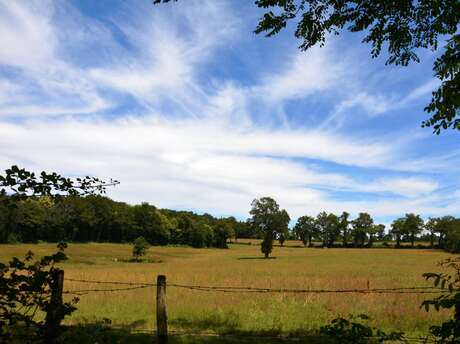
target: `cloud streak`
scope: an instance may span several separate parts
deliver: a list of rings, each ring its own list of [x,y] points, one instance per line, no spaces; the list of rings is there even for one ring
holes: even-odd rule
[[[274,67],[263,58],[253,62],[249,70],[230,57],[247,53],[239,45],[245,34],[241,28],[246,27],[237,8],[228,1],[214,1],[198,8],[191,2],[183,6],[126,8],[106,16],[87,16],[74,4],[4,2],[0,16],[0,37],[11,44],[0,52],[0,169],[16,163],[35,170],[46,169],[69,175],[94,175],[119,179],[123,184],[111,193],[114,198],[131,202],[148,201],[160,206],[244,217],[253,198],[268,195],[274,197],[295,217],[324,210],[338,212],[345,210],[355,214],[364,210],[381,217],[396,217],[405,212],[422,212],[428,215],[459,211],[459,198],[447,196],[439,192],[450,181],[452,170],[446,170],[441,181],[431,171],[437,169],[437,160],[423,160],[408,149],[423,141],[423,136],[406,136],[404,127],[390,134],[375,134],[376,127],[348,123],[358,109],[365,109],[369,121],[401,107],[401,99],[385,88],[363,89],[357,65],[348,59],[341,59],[340,50],[333,44],[302,54],[293,48],[283,52],[260,50],[259,55],[271,53],[281,61]],[[426,93],[431,83],[405,93],[407,107]],[[254,37],[254,50],[262,49]],[[457,161],[458,157],[445,158]]]

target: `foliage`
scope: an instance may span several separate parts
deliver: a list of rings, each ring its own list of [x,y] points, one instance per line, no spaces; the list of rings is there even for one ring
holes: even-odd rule
[[[417,215],[410,213],[412,214],[406,214],[404,220],[403,231],[410,239],[411,245],[414,246],[414,242],[416,235],[420,234],[424,228],[424,223],[422,219],[419,215]]]
[[[343,247],[347,247],[348,246],[348,242],[350,238],[350,234],[349,227],[350,223],[349,218],[350,214],[348,212],[344,212],[339,216],[338,221],[338,227],[340,234],[341,232]]]
[[[299,239],[303,242],[304,246],[311,246],[313,238],[318,236],[319,229],[318,229],[315,218],[308,216],[299,217],[295,226],[294,227],[294,232]]]
[[[331,0],[256,0],[256,6],[263,8],[276,8],[276,14],[270,10],[262,16],[255,31],[257,33],[265,33],[268,37],[276,34],[288,25],[289,21],[299,18],[294,35],[301,40],[300,50],[306,50],[318,44],[323,46],[329,33],[337,34],[344,29],[353,32],[365,32],[363,42],[372,44],[371,53],[372,58],[379,56],[385,46],[389,54],[386,63],[406,66],[411,61],[420,62],[416,52],[421,48],[429,49],[435,51],[447,35],[448,39],[444,53],[436,60],[433,68],[436,76],[442,81],[441,86],[434,92],[432,101],[425,109],[428,113],[433,113],[432,117],[421,124],[427,127],[432,126],[438,135],[442,129],[450,127],[460,129],[460,122],[458,118],[460,111],[460,36],[457,32],[460,21],[460,2],[456,0],[446,0],[398,1],[376,0],[372,1],[358,0],[339,1]]]
[[[460,117],[459,119],[460,105],[460,34],[456,34],[447,40],[445,51],[441,56],[437,58],[434,64],[434,68],[435,74],[442,82],[441,86],[433,93],[431,103],[424,109],[429,113],[434,113],[431,118],[421,124],[426,127],[433,126],[435,133],[439,134],[442,129],[446,129],[450,127],[460,130]],[[460,8],[457,1],[457,14]]]
[[[274,237],[278,234],[286,233],[290,219],[290,218],[286,210],[280,208],[276,201],[269,197],[264,197],[262,198],[253,200],[251,206],[250,215],[252,216],[249,221],[254,228],[263,235],[263,241],[261,245],[261,250],[267,259],[272,250]]]
[[[133,257],[136,261],[139,261],[139,258],[145,255],[147,252],[150,246],[148,242],[146,241],[144,237],[139,237],[134,240],[133,245],[132,253]]]
[[[365,241],[367,237],[367,233],[371,232],[372,234],[374,227],[373,218],[367,213],[359,213],[358,217],[352,221],[352,230],[354,241],[354,247],[360,246],[364,246]]]
[[[396,248],[398,248],[400,247],[401,237],[404,232],[404,220],[403,218],[399,218],[395,220],[394,220],[392,224],[391,225],[391,233],[394,237],[396,241]]]
[[[18,198],[23,199],[33,196],[42,196],[57,197],[64,193],[73,196],[80,196],[97,193],[95,192],[104,193],[108,184],[98,178],[90,177],[78,178],[74,180],[62,176],[56,173],[49,173],[42,171],[39,176],[32,172],[26,170],[15,165],[5,171],[5,175],[0,175],[0,194],[3,195],[11,194],[14,199]],[[110,185],[118,184],[119,181],[111,180]]]
[[[227,239],[235,235],[235,231],[230,222],[223,222],[219,224],[215,227],[214,234],[214,242],[215,240],[214,246],[220,248],[228,248],[227,241]],[[233,224],[234,226],[236,222],[236,219]]]
[[[320,328],[320,333],[334,339],[336,343],[343,344],[364,344],[369,343],[370,339],[374,339],[379,342],[392,341],[399,341],[404,340],[404,334],[401,332],[392,332],[388,334],[380,330],[373,328],[365,323],[365,321],[369,320],[369,317],[363,314],[359,314],[357,317],[351,316],[349,320],[341,317],[332,320],[330,324]]]
[[[14,257],[9,263],[5,264],[0,263],[0,340],[11,340],[22,333],[26,336],[39,337],[43,337],[46,330],[45,322],[39,316],[40,312],[49,312],[51,305],[50,294],[53,283],[54,273],[56,270],[55,264],[66,259],[64,252],[67,245],[63,243],[58,245],[58,252],[49,256],[45,256],[37,261],[33,261],[33,253],[29,251],[26,255],[24,261]],[[76,310],[74,304],[78,302],[78,298],[75,298],[70,302],[63,303],[55,313],[59,321]]]
[[[453,319],[448,320],[442,323],[441,325],[431,326],[430,329],[431,334],[436,338],[436,343],[460,343],[460,258],[457,257],[444,260],[439,264],[443,267],[453,270],[452,274],[444,273],[425,273],[423,276],[428,280],[433,280],[434,286],[442,289],[446,291],[446,293],[432,299],[423,301],[422,306],[428,311],[432,306],[437,312],[441,309],[453,309],[454,313]]]
[[[61,195],[58,199],[43,197],[7,201],[11,206],[3,208],[0,200],[0,243],[15,242],[34,243],[41,240],[51,242],[61,241],[76,242],[131,242],[141,235],[152,245],[161,245],[176,244],[203,247],[215,246],[225,249],[227,239],[235,234],[236,229],[246,227],[245,223],[237,221],[233,218],[216,218],[209,215],[199,215],[189,212],[158,209],[150,204],[131,205],[121,202],[117,202],[100,195],[88,195],[84,197],[66,196]],[[248,236],[253,235],[247,231]],[[244,235],[244,231],[239,232]]]

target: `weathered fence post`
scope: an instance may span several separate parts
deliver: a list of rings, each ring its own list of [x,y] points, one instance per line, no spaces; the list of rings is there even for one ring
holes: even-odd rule
[[[162,275],[158,275],[157,280],[157,288],[156,305],[157,327],[157,335],[159,344],[166,344],[168,341],[167,324],[166,301],[166,276]]]
[[[62,293],[63,295],[64,270],[59,269],[55,269],[52,271],[51,294],[49,308],[48,307],[45,322],[45,331],[44,335],[47,343],[54,343],[57,339],[60,323],[62,319],[61,309],[63,302]]]

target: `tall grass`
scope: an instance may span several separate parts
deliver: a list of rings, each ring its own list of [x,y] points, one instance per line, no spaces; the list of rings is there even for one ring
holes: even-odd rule
[[[231,245],[229,250],[209,249],[196,249],[185,247],[150,247],[147,259],[154,263],[128,263],[131,253],[131,245],[105,244],[70,244],[67,253],[70,259],[62,264],[67,278],[106,281],[121,281],[154,283],[158,274],[165,274],[169,282],[200,285],[270,287],[275,288],[309,288],[345,289],[381,288],[428,285],[421,276],[424,272],[440,270],[436,263],[450,255],[440,251],[419,249],[409,250],[381,249],[326,249],[295,247],[299,243],[292,243],[287,247],[275,247],[273,254],[276,259],[261,259],[260,247],[256,245]],[[233,333],[267,333],[289,335],[316,329],[334,317],[352,314],[367,313],[372,319],[371,324],[386,330],[401,330],[413,335],[426,333],[429,327],[447,317],[448,313],[425,312],[419,305],[428,295],[366,294],[267,294],[204,292],[168,287],[167,292],[167,304],[169,327],[174,331]],[[92,322],[104,318],[110,319],[113,324],[135,329],[153,329],[155,322],[155,291],[153,287],[141,290],[91,293],[82,296],[77,311],[69,318],[68,323]],[[54,245],[48,244],[32,245],[0,245],[0,260],[4,261],[13,256],[20,256],[30,249],[38,255],[48,254],[54,250]],[[111,288],[106,285],[88,284],[66,281],[64,290]]]

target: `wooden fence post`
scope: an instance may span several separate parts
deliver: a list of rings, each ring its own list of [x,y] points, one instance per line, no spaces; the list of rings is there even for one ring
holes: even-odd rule
[[[167,324],[166,301],[166,276],[162,275],[157,275],[157,287],[156,306],[157,328],[157,335],[159,344],[166,344],[168,341]]]
[[[63,303],[62,293],[63,295],[64,270],[58,269],[54,269],[52,273],[51,291],[51,295],[49,307],[46,314],[45,323],[45,331],[44,335],[47,343],[54,343],[57,339],[60,323],[62,319],[62,315],[60,313],[60,309]]]

